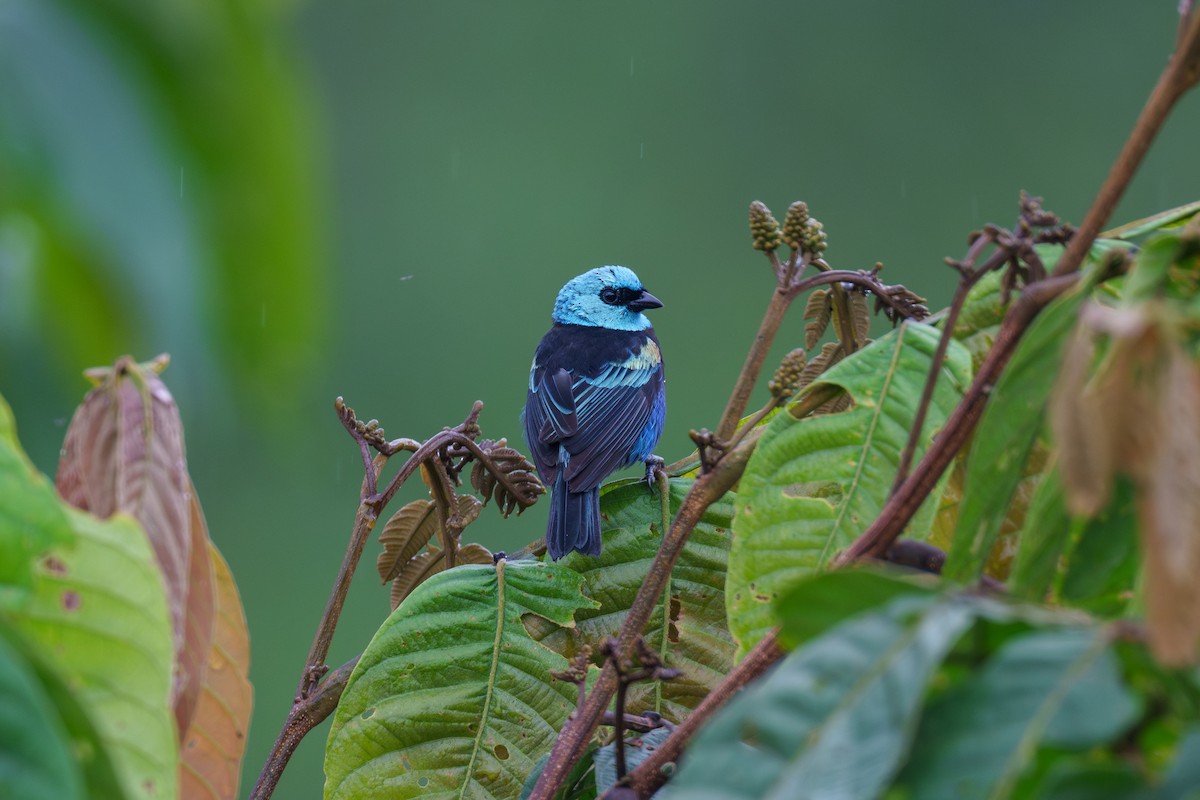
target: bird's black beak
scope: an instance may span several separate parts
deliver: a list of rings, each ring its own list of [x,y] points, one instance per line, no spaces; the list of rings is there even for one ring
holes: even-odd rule
[[[628,303],[626,307],[634,311],[639,311],[663,307],[663,303],[653,295],[643,290],[639,296]]]

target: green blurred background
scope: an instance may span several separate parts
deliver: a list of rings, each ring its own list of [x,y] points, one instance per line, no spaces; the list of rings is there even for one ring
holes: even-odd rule
[[[142,360],[167,350],[174,360],[166,375],[187,425],[190,465],[212,532],[239,580],[251,627],[257,702],[243,781],[249,788],[286,712],[353,520],[361,472],[357,452],[331,412],[337,394],[395,436],[422,437],[461,420],[474,399],[484,400],[483,432],[516,440],[529,360],[563,281],[604,262],[631,265],[666,306],[654,316],[668,364],[670,413],[660,453],[671,460],[688,452],[687,429],[715,423],[772,286],[766,263],[749,246],[745,217],[748,201],[761,198],[781,214],[792,199],[806,199],[830,235],[829,261],[859,269],[883,260],[886,280],[905,283],[941,307],[953,288],[941,258],[962,253],[967,232],[987,222],[1011,223],[1020,188],[1044,195],[1050,208],[1079,221],[1174,42],[1175,2],[1070,2],[739,2],[289,2],[285,0],[3,0],[0,4],[0,391],[14,408],[23,442],[38,466],[52,475],[66,423],[85,389],[80,370],[130,352]],[[1123,221],[1200,198],[1200,101],[1192,96],[1170,122],[1116,217]],[[330,655],[335,666],[362,650],[387,610],[387,592],[376,581],[371,544]],[[505,522],[489,511],[467,534],[493,549],[513,549],[540,535],[545,509]],[[277,793],[282,798],[320,797],[324,726],[299,751]],[[803,339],[799,315],[784,328],[779,353]]]

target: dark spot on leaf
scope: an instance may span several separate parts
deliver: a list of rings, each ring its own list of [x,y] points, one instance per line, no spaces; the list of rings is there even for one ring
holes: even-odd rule
[[[63,576],[67,574],[68,570],[66,564],[60,559],[54,556],[50,556],[44,559],[43,564],[44,569],[49,573],[54,575]]]
[[[669,611],[668,640],[674,643],[679,642],[680,636],[677,624],[680,620],[682,608],[679,595],[671,595],[669,603]]]
[[[754,596],[756,600],[766,603],[772,601],[772,596],[763,594],[756,594]]]
[[[369,707],[361,713],[360,718],[365,720],[371,718],[374,714],[377,708],[373,707]]]
[[[66,611],[71,612],[78,610],[81,604],[81,599],[78,593],[72,590],[67,590],[62,595],[62,606]]]
[[[496,746],[494,751],[496,756],[499,760],[507,760],[509,757],[509,752],[506,746],[500,744]]]
[[[427,786],[429,782],[428,778],[422,776],[418,781],[418,785],[422,788]]]

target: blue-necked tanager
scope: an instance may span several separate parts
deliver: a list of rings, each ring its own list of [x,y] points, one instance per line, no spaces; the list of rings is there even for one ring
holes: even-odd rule
[[[622,266],[605,266],[591,270],[569,281],[559,292],[553,311],[553,327],[541,340],[534,357],[523,418],[526,438],[540,478],[550,489],[550,512],[546,538],[547,551],[556,560],[574,549],[595,557],[601,553],[600,484],[611,472],[648,460],[659,440],[665,419],[665,382],[661,352],[652,326],[643,311],[663,306],[657,298],[647,292],[634,272]]]

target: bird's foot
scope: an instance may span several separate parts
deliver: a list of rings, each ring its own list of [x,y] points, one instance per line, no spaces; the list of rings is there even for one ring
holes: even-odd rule
[[[664,467],[665,461],[663,458],[656,455],[651,455],[645,461],[645,481],[649,488],[653,489],[656,485],[658,471]]]

